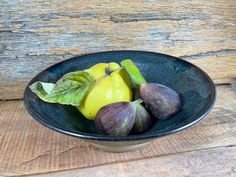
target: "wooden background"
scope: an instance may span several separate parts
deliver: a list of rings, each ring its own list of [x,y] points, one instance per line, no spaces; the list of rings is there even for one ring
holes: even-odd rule
[[[172,1],[166,0],[157,1],[153,0],[141,0],[137,1],[127,0],[118,1],[112,0],[96,0],[92,1],[72,0],[54,0],[50,1],[42,0],[0,0],[0,152],[0,175],[29,175],[42,173],[55,172],[49,175],[64,176],[90,176],[94,175],[103,176],[107,174],[130,176],[172,176],[174,170],[177,176],[187,175],[192,176],[236,176],[236,92],[231,88],[231,84],[236,82],[236,0],[193,1],[185,0]],[[56,133],[42,126],[31,118],[25,111],[22,101],[22,94],[25,86],[30,79],[40,71],[53,64],[77,55],[94,52],[109,50],[120,50],[123,49],[148,50],[176,56],[189,61],[199,66],[211,76],[217,86],[218,98],[215,106],[212,112],[198,124],[180,133],[155,140],[152,144],[141,150],[127,153],[117,154],[103,152],[80,140]],[[74,171],[59,172],[74,169]]]

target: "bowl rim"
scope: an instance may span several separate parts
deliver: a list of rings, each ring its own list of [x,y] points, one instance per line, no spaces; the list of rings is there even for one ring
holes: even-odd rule
[[[75,56],[52,65],[45,69],[40,72],[31,79],[25,88],[23,98],[25,107],[28,112],[35,120],[39,122],[43,125],[55,131],[68,135],[79,138],[91,140],[108,141],[132,141],[139,140],[152,139],[172,134],[178,132],[187,128],[193,125],[199,121],[207,115],[213,107],[216,99],[216,89],[213,81],[212,80],[205,71],[204,71],[199,67],[187,61],[177,57],[166,54],[151,51],[133,50],[112,50],[108,51],[104,51],[85,54]],[[31,85],[34,80],[46,70],[50,69],[65,62],[68,62],[73,60],[78,59],[81,57],[97,54],[101,54],[110,53],[113,52],[114,53],[125,52],[134,52],[147,53],[155,55],[161,55],[168,58],[168,59],[175,60],[182,62],[191,66],[197,69],[207,81],[209,83],[212,94],[213,95],[207,106],[200,113],[193,117],[193,121],[188,121],[183,125],[178,125],[171,127],[171,129],[165,131],[157,132],[159,133],[143,134],[136,135],[120,136],[114,136],[98,134],[94,134],[79,132],[81,133],[70,131],[69,131],[58,126],[53,125],[51,124],[39,114],[31,108],[31,107],[27,102],[27,92],[29,89],[29,85]]]

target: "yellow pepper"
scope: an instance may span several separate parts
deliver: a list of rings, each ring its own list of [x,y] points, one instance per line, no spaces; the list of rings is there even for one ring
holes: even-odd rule
[[[94,120],[97,112],[99,111],[99,109],[108,104],[116,102],[125,101],[132,101],[131,81],[128,75],[124,69],[119,70],[120,66],[119,64],[113,62],[111,63],[101,63],[97,64],[86,70],[84,70],[88,72],[95,77],[96,81],[96,83],[85,98],[83,100],[80,105],[80,106],[77,107],[79,110],[87,119]]]

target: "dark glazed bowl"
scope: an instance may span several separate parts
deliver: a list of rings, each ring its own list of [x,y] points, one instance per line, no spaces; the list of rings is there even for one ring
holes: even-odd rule
[[[24,100],[25,106],[30,115],[36,120],[49,128],[62,133],[84,139],[96,146],[105,150],[119,152],[131,150],[135,149],[144,145],[151,141],[152,139],[180,131],[192,125],[202,119],[212,109],[216,95],[214,84],[207,74],[197,67],[190,63],[175,57],[170,56],[158,53],[139,51],[109,51],[107,52],[103,52],[84,55],[80,56],[61,62],[50,67],[41,72],[32,79],[27,86],[24,93]],[[173,89],[180,94],[182,101],[182,109],[178,114],[167,120],[157,121],[153,127],[144,134],[124,136],[120,137],[114,136],[103,135],[98,132],[93,121],[87,120],[75,107],[56,104],[47,103],[43,101],[29,89],[29,85],[37,81],[51,82],[55,82],[65,74],[73,71],[86,69],[97,63],[104,62],[119,62],[122,60],[127,58],[131,59],[137,65],[148,82],[152,82],[165,85]]]

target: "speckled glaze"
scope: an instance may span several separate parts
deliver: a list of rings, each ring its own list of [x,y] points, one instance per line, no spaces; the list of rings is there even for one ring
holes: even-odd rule
[[[197,67],[192,64],[178,58],[162,54],[150,52],[138,51],[112,51],[108,52],[104,52],[89,54],[77,57],[61,62],[50,67],[41,72],[30,81],[25,90],[24,97],[25,106],[30,115],[36,120],[48,127],[56,131],[69,135],[81,138],[90,142],[100,148],[110,151],[120,152],[128,150],[132,150],[145,144],[155,138],[177,132],[186,128],[192,125],[203,118],[211,109],[214,103],[216,94],[214,84],[207,74]],[[73,71],[86,69],[99,62],[119,62],[124,59],[130,58],[140,69],[141,72],[148,82],[163,84],[175,90],[180,95],[182,102],[182,108],[180,112],[168,120],[156,121],[150,130],[143,134],[138,135],[120,136],[122,137],[104,135],[98,132],[93,121],[85,119],[77,109],[71,106],[47,103],[39,99],[35,94],[30,91],[29,86],[36,81],[55,82],[65,74]],[[116,146],[117,142],[120,146]]]

